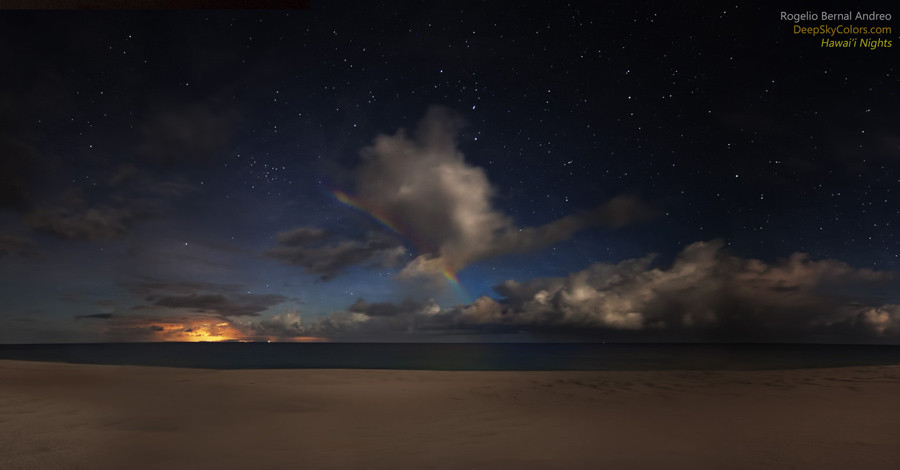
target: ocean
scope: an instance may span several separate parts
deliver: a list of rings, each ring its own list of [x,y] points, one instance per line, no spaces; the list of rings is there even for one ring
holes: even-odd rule
[[[777,344],[620,344],[553,343],[229,343],[94,343],[90,344],[30,344],[0,345],[0,359],[60,362],[90,364],[156,366],[219,369],[324,369],[488,370],[497,371],[533,370],[563,371],[568,370],[604,371],[621,370],[749,370],[809,368],[900,364],[900,346]]]

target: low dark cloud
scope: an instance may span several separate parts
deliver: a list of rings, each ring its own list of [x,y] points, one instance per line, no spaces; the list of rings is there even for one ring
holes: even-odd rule
[[[290,300],[289,298],[278,294],[234,294],[230,295],[208,294],[195,294],[172,296],[165,296],[157,298],[151,297],[147,299],[153,302],[153,306],[175,309],[186,309],[201,313],[212,313],[222,317],[245,316],[256,316],[271,307]]]
[[[363,299],[359,299],[347,309],[353,313],[361,313],[371,317],[397,317],[423,313],[437,313],[440,309],[431,301],[423,303],[410,300],[406,300],[398,304],[390,302],[372,303],[368,302]]]
[[[175,281],[160,279],[152,277],[138,277],[133,280],[126,281],[122,281],[119,285],[140,296],[149,296],[186,295],[199,292],[210,293],[220,293],[227,294],[247,291],[244,287],[238,284],[205,282],[201,281]]]
[[[117,166],[110,170],[106,179],[107,186],[117,192],[136,196],[164,200],[168,200],[181,198],[197,191],[198,187],[178,179],[163,179],[149,170],[140,168],[130,163]]]
[[[302,324],[302,318],[295,312],[285,312],[285,313],[274,315],[257,321],[237,322],[235,324],[242,332],[245,337],[253,339],[263,339],[268,340],[271,338],[278,340],[284,340],[292,338],[306,336],[308,333],[306,326]]]
[[[254,338],[264,337],[285,339],[303,337],[327,338],[341,340],[381,341],[410,339],[409,335],[424,331],[437,331],[439,335],[454,327],[446,319],[438,316],[442,309],[432,300],[421,302],[407,300],[397,304],[388,302],[382,303],[371,303],[361,299],[345,310],[336,311],[324,316],[303,320],[298,312],[290,312],[258,320],[236,321],[233,325],[241,330],[247,337]]]
[[[92,241],[123,239],[130,232],[133,225],[136,221],[149,218],[155,213],[149,206],[115,207],[101,205],[96,207],[82,208],[59,207],[40,209],[28,215],[25,219],[25,223],[32,229],[65,239]]]
[[[326,237],[327,233],[322,229],[310,227],[299,227],[276,234],[276,239],[279,244],[283,246],[303,246],[320,241]]]
[[[114,314],[110,313],[100,313],[96,314],[80,315],[75,316],[76,320],[87,319],[93,319],[108,320],[113,318]]]
[[[7,257],[16,256],[31,258],[37,256],[38,251],[37,246],[33,241],[27,238],[17,236],[0,234],[0,259]]]
[[[125,238],[132,230],[136,223],[159,215],[168,202],[188,195],[198,188],[177,179],[164,179],[132,164],[126,164],[104,171],[109,176],[96,179],[90,189],[75,186],[60,188],[46,186],[53,175],[47,170],[50,159],[24,140],[0,131],[0,196],[0,210],[8,210],[20,213],[22,222],[28,228],[64,239],[90,241],[115,240]]]
[[[398,317],[382,317],[374,321],[364,313],[344,311],[337,311],[324,316],[305,321],[295,312],[284,313],[256,321],[245,321],[237,320],[233,323],[247,338],[272,338],[283,340],[300,337],[323,338],[346,340],[360,339],[367,340],[380,340],[398,331],[405,332],[409,319]]]
[[[278,246],[264,252],[263,256],[287,264],[301,267],[323,280],[330,279],[348,267],[363,264],[382,266],[395,266],[406,251],[396,240],[384,234],[372,233],[364,239],[348,239],[331,235],[320,229],[307,227],[301,227],[276,234]]]
[[[205,295],[191,294],[182,296],[169,296],[155,299],[154,305],[172,308],[184,308],[200,310],[204,310],[215,309],[228,303],[228,299],[222,295]],[[152,297],[147,300],[154,300]]]
[[[62,239],[92,241],[116,240],[126,238],[137,223],[160,216],[169,202],[185,195],[192,190],[191,186],[172,181],[159,180],[146,173],[136,171],[132,176],[113,176],[109,179],[126,178],[128,182],[120,182],[115,185],[110,181],[108,186],[101,190],[90,192],[78,187],[70,187],[59,192],[52,201],[45,201],[23,217],[24,224],[30,228]]]

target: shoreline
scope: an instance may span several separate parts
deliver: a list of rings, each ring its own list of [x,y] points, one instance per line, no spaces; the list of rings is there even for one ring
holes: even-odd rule
[[[594,371],[617,370],[767,370],[849,366],[900,365],[900,346],[882,345],[753,344],[585,343],[459,343],[437,344],[407,343],[98,343],[93,344],[21,345],[0,345],[0,360],[34,360],[80,364],[145,365],[225,370],[284,369],[484,370],[488,371],[577,370]]]
[[[0,451],[0,468],[282,468],[289,465],[315,469],[386,468],[596,468],[602,464],[614,468],[897,468],[900,464],[900,433],[895,422],[900,413],[900,365],[785,370],[553,371],[459,371],[328,369],[262,369],[226,370],[79,364],[0,360],[0,440],[9,444]]]

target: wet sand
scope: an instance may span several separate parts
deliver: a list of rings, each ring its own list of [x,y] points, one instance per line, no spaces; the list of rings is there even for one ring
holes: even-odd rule
[[[837,468],[900,469],[900,366],[764,371],[516,372],[464,372],[372,370],[212,370],[0,361],[0,469],[225,469],[248,468],[361,469],[623,469],[774,468],[819,469]]]

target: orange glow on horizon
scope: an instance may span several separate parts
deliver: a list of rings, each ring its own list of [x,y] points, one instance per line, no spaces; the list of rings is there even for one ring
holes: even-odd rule
[[[118,341],[133,342],[329,342],[330,338],[308,335],[287,336],[273,335],[264,328],[260,328],[255,322],[207,313],[190,313],[179,315],[113,315],[106,323],[93,325],[103,334]]]
[[[244,331],[230,323],[219,318],[201,317],[197,318],[180,318],[176,320],[161,321],[157,320],[145,320],[139,328],[152,331],[152,341],[177,342],[317,342],[329,342],[328,338],[312,336],[280,337],[273,337],[246,335]]]
[[[212,322],[205,318],[200,318],[177,322],[153,322],[151,327],[157,333],[154,335],[165,341],[200,342],[212,342],[240,340],[243,334],[229,323],[216,319]]]

